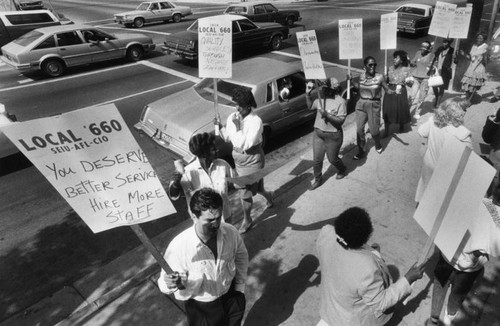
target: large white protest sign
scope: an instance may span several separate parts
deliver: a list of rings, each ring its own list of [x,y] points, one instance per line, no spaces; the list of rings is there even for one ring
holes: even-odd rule
[[[362,46],[363,36],[362,19],[351,19],[347,20],[338,20],[339,34],[339,59],[358,59],[363,57],[363,51]]]
[[[397,31],[398,13],[390,13],[388,14],[381,15],[380,34],[380,47],[382,50],[395,49],[397,48]]]
[[[299,50],[306,79],[326,79],[326,77],[322,60],[315,31],[313,30],[296,33]]]
[[[453,262],[463,249],[466,242],[468,229],[471,224],[478,216],[478,212],[484,196],[495,174],[495,169],[462,143],[450,135],[446,140],[431,178],[415,213],[414,218],[434,242],[448,260]]]
[[[221,18],[215,19],[208,17],[198,19],[198,35],[199,77],[220,78],[232,78],[232,20]]]
[[[437,0],[434,13],[431,22],[428,34],[444,38],[448,38],[450,33],[450,29],[455,18],[455,11],[458,5],[439,1]]]
[[[472,14],[472,6],[456,8],[455,13],[454,19],[450,30],[449,37],[452,38],[466,39],[468,37],[468,33]]]
[[[145,154],[138,145],[116,107],[112,104],[104,106],[83,109],[56,116],[23,122],[2,128],[3,132],[38,169],[95,233],[120,226],[146,222],[175,213],[175,209],[168,198],[155,172],[152,168]]]

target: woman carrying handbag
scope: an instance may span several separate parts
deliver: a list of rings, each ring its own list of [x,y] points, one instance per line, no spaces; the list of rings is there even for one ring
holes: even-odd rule
[[[435,56],[432,64],[436,69],[437,73],[440,75],[442,83],[441,85],[432,86],[434,95],[435,95],[434,107],[437,108],[442,100],[443,94],[444,96],[444,91],[448,89],[450,81],[452,77],[452,64],[454,60],[454,49],[451,45],[454,39],[443,39],[442,44],[435,52]],[[428,82],[431,84],[431,81]]]

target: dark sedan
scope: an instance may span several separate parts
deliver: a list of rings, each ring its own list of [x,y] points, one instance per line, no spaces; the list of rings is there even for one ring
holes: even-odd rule
[[[232,4],[225,9],[224,14],[234,14],[246,17],[255,22],[275,22],[292,27],[294,24],[302,19],[298,10],[278,10],[273,4],[266,2],[245,2],[243,3]]]
[[[230,19],[232,22],[232,30],[233,52],[244,49],[267,48],[273,50],[281,49],[283,40],[290,37],[289,28],[278,23],[255,23],[242,16],[236,15],[221,15],[213,17],[223,19]],[[198,61],[198,21],[196,21],[185,31],[172,34],[167,36],[162,50],[168,54],[173,55],[189,60]]]

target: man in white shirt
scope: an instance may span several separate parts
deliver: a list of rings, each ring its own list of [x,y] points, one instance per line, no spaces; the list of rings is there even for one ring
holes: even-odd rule
[[[239,233],[232,225],[221,222],[222,210],[222,198],[217,192],[210,188],[202,188],[194,193],[190,202],[190,208],[193,215],[194,225],[181,233],[172,240],[165,253],[165,259],[175,273],[167,274],[163,269],[158,280],[158,285],[161,291],[167,294],[174,293],[176,299],[184,301],[189,326],[240,326],[243,318],[246,303],[244,292],[248,266],[248,253],[244,243]]]
[[[235,177],[236,173],[226,161],[217,158],[217,150],[215,142],[215,135],[207,133],[203,133],[192,136],[189,142],[189,146],[191,153],[195,156],[191,162],[183,168],[182,165],[176,164],[176,169],[172,180],[169,185],[168,192],[170,198],[174,201],[179,199],[182,191],[184,193],[188,206],[192,195],[195,191],[204,187],[209,187],[213,189],[221,195],[223,200],[223,221],[229,221],[232,213],[228,195],[229,189],[229,185],[226,178]]]

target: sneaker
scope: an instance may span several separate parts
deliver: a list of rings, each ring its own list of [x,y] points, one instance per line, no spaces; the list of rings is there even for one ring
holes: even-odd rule
[[[440,320],[435,320],[432,318],[430,318],[426,321],[425,326],[439,326],[442,324],[438,321]]]
[[[355,160],[359,160],[363,158],[364,158],[364,152],[358,152],[357,154],[353,156],[354,161]]]
[[[413,117],[417,120],[418,120],[422,117],[418,114],[415,114]]]
[[[383,149],[383,147],[379,147],[381,148],[376,148],[377,153],[380,153],[378,154],[382,153]]]
[[[316,179],[313,183],[310,188],[311,191],[321,186],[322,182],[322,180],[320,179]]]
[[[456,312],[454,315],[447,314],[449,313],[445,307],[445,311],[443,319],[443,324],[446,326],[451,326],[453,321],[455,318],[457,314]]]
[[[498,100],[499,99],[495,96],[494,96],[490,99],[490,103],[496,103]]]

